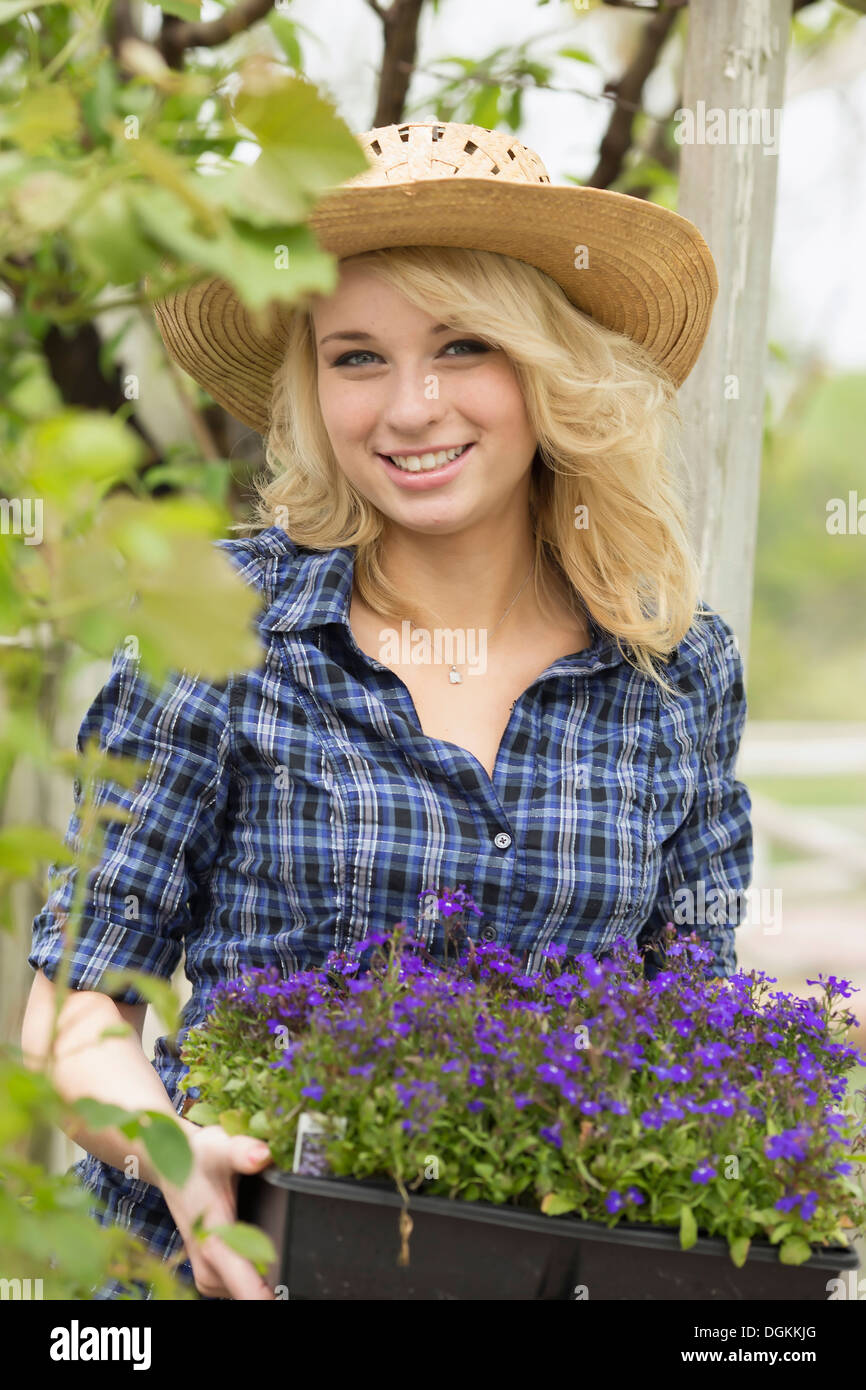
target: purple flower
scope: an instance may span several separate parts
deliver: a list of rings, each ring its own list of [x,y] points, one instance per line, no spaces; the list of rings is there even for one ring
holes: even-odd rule
[[[699,1184],[707,1184],[717,1175],[717,1171],[708,1160],[704,1160],[691,1172],[691,1182]]]
[[[615,1214],[622,1209],[625,1204],[625,1200],[621,1194],[615,1190],[611,1190],[605,1199],[605,1206],[607,1211],[611,1214]]]
[[[565,945],[553,943],[542,949],[542,956],[552,959],[561,959],[565,957],[567,953],[567,949]]]
[[[315,1100],[320,1100],[324,1094],[324,1088],[319,1084],[314,1082],[302,1088],[300,1094],[311,1098]]]
[[[626,1195],[628,1201],[636,1205],[640,1205],[644,1204],[645,1199],[640,1190],[632,1186],[628,1188]]]
[[[515,1093],[512,1098],[512,1102],[517,1109],[522,1109],[531,1103],[532,1097],[527,1094]]]
[[[544,1063],[537,1068],[537,1074],[543,1079],[557,1084],[564,1078],[565,1074],[562,1068],[548,1063]]]
[[[539,1132],[541,1138],[554,1145],[558,1148],[562,1148],[561,1129],[561,1122],[557,1121],[553,1126],[541,1128]]]
[[[765,1140],[764,1151],[767,1157],[772,1159],[781,1158],[788,1158],[796,1160],[805,1160],[808,1148],[808,1137],[802,1127],[796,1127],[775,1136],[770,1136]]]
[[[832,992],[839,994],[842,998],[849,998],[854,992],[859,992],[859,988],[852,987],[851,982],[847,980],[839,980],[834,975],[830,975],[825,982],[822,972],[818,974],[818,980],[806,980],[807,985],[822,985],[828,988]]]
[[[486,1104],[485,1100],[474,1099],[467,1102],[467,1109],[471,1112],[475,1113],[484,1109]]]
[[[370,933],[362,940],[356,943],[356,949],[361,953],[373,945],[381,945],[386,943],[389,939],[387,935],[383,933],[374,931]]]

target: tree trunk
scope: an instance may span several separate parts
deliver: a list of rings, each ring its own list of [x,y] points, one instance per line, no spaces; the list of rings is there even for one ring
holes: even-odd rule
[[[720,288],[709,336],[698,362],[678,395],[684,418],[683,448],[694,488],[691,506],[692,535],[701,564],[702,598],[732,625],[744,663],[749,645],[763,427],[767,312],[781,112],[793,0],[690,0],[682,109],[679,211],[697,224],[709,245],[718,269]],[[714,127],[725,134],[725,143],[708,143]],[[723,123],[713,116],[714,108],[723,112]],[[690,117],[693,140],[688,140]]]

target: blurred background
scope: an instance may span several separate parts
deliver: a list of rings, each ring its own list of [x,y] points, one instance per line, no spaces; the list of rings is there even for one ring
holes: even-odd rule
[[[755,233],[772,237],[758,524],[747,670],[748,719],[737,773],[752,793],[756,859],[753,892],[781,905],[771,916],[757,908],[737,932],[739,964],[768,971],[784,989],[807,995],[819,972],[851,980],[861,991],[849,1003],[862,1022],[856,1041],[866,1047],[866,427],[866,24],[861,4],[824,1],[792,7],[773,224]],[[255,22],[221,41],[203,31],[226,16],[225,7],[204,0],[203,6],[114,4],[86,40],[83,52],[109,51],[118,65],[130,36],[143,45],[125,80],[148,80],[143,46],[204,72],[217,63],[233,69],[262,51],[280,58],[319,87],[353,131],[411,116],[434,115],[512,131],[543,157],[552,182],[592,183],[678,207],[678,149],[672,115],[681,103],[687,19],[684,6],[674,5],[661,17],[655,5],[443,1],[402,5],[403,26],[415,27],[413,44],[388,31],[376,0],[303,0],[247,7]],[[12,240],[0,278],[0,334],[4,397],[20,421],[37,419],[48,403],[124,412],[143,443],[139,472],[154,497],[195,490],[221,504],[234,521],[248,516],[249,481],[262,465],[260,438],[226,414],[168,361],[147,305],[98,308],[89,322],[60,327],[25,298],[14,268],[32,267],[38,254]],[[11,932],[0,934],[2,1037],[16,1042],[32,973],[26,963],[32,918],[45,899],[31,883],[13,888]],[[4,821],[40,821],[63,832],[73,805],[68,773],[7,758]],[[108,659],[86,654],[65,666],[45,698],[56,747],[73,748],[80,720],[109,670]],[[49,21],[19,24],[25,6],[6,5],[0,14],[7,69],[29,45],[42,43],[50,60],[53,37]],[[849,527],[836,535],[827,526],[830,499],[843,499]],[[259,146],[237,137],[220,153],[253,163]],[[56,1132],[49,1141],[57,1166],[81,1152]],[[130,376],[141,384],[132,402],[122,391]],[[200,165],[219,160],[204,139]],[[145,1045],[160,1032],[150,1010]],[[103,290],[106,304],[118,299],[113,285]],[[202,33],[188,34],[191,9]],[[175,981],[186,998],[182,969]]]

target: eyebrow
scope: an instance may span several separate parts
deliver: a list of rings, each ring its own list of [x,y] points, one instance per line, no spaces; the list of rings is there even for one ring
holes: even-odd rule
[[[336,339],[343,341],[375,341],[375,335],[360,331],[348,330],[329,334],[319,340],[319,348],[327,342]],[[453,331],[453,326],[438,324],[429,331],[433,334],[444,332]]]

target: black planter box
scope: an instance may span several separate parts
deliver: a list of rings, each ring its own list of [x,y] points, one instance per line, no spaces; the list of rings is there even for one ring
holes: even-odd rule
[[[634,1223],[611,1227],[567,1215],[555,1217],[505,1206],[410,1194],[409,1211],[412,1218],[408,1267],[398,1265],[400,1195],[389,1182],[301,1176],[274,1168],[257,1175],[241,1175],[238,1190],[238,1219],[260,1226],[271,1237],[280,1259],[264,1276],[271,1287],[282,1286],[290,1300],[592,1300],[669,1301],[828,1300],[828,1281],[860,1266],[854,1247],[813,1247],[812,1257],[799,1267],[780,1264],[777,1247],[754,1239],[744,1266],[738,1270],[731,1261],[725,1239],[701,1236],[688,1252],[680,1248],[678,1231]]]

